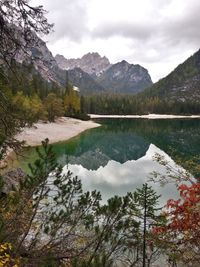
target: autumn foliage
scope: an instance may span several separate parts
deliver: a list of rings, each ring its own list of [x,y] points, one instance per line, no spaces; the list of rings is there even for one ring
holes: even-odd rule
[[[2,244],[0,242],[0,267],[19,267],[20,265],[20,261],[19,259],[15,259],[11,257],[12,251],[12,247],[10,243],[6,243]]]
[[[194,183],[191,185],[187,185],[183,184],[178,187],[180,198],[177,200],[169,199],[165,208],[166,224],[163,226],[155,227],[153,230],[154,233],[158,234],[160,241],[164,241],[171,249],[171,251],[173,247],[173,253],[176,253],[182,260],[186,262],[191,261],[198,262],[200,259],[200,183]]]

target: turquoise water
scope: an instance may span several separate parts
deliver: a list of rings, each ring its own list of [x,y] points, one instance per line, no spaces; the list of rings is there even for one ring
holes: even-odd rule
[[[190,120],[186,119],[182,120],[155,120],[121,119],[100,119],[96,121],[103,126],[92,129],[85,132],[67,142],[62,142],[53,145],[58,162],[70,170],[82,180],[84,190],[96,189],[101,191],[104,200],[116,194],[123,195],[129,191],[134,191],[135,187],[140,187],[144,182],[148,182],[153,177],[151,173],[155,171],[161,174],[167,174],[166,168],[160,165],[154,158],[155,154],[160,154],[170,165],[175,170],[181,169],[175,165],[174,159],[179,158],[183,162],[195,156],[199,156],[200,144],[200,120],[196,119]],[[163,202],[167,199],[176,195],[176,189],[174,185],[170,183],[162,188],[159,183],[150,183],[158,193],[161,193]],[[19,160],[20,166],[27,170],[27,163],[32,161],[37,157],[33,147],[27,151],[23,152],[23,158]]]

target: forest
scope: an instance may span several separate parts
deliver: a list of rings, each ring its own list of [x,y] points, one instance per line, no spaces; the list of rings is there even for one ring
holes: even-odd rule
[[[43,120],[54,121],[56,117],[60,116],[77,115],[77,117],[81,110],[80,103],[80,97],[77,92],[73,89],[73,85],[66,78],[66,85],[67,86],[63,87],[53,82],[48,82],[43,79],[40,74],[35,71],[33,65],[27,64],[20,65],[15,62],[12,62],[11,70],[1,69],[0,77],[1,89],[2,92],[6,97],[12,105],[13,108],[15,108],[22,118],[27,119],[28,122],[32,123],[38,121],[39,119]]]
[[[200,114],[200,106],[198,102],[194,102],[188,101],[182,102],[175,99],[174,100],[166,98],[167,99],[160,98],[157,96],[145,96],[144,93],[141,95],[127,95],[119,94],[101,94],[94,96],[89,96],[81,97],[81,107],[83,111],[89,114],[98,114],[121,115],[140,115],[153,113],[160,114],[183,114],[181,115]]]

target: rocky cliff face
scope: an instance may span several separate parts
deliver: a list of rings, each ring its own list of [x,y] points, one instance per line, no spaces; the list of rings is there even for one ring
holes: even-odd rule
[[[64,85],[66,76],[64,71],[58,67],[58,65],[55,59],[52,54],[47,47],[45,42],[39,38],[37,36],[37,44],[36,46],[29,49],[26,53],[22,51],[21,50],[18,54],[16,58],[17,62],[21,63],[25,62],[28,64],[33,64],[36,71],[41,75],[43,79],[49,82],[54,82],[59,85]]]
[[[55,58],[59,67],[66,70],[77,68],[80,68],[85,72],[91,75],[96,76],[97,74],[97,76],[104,71],[111,65],[109,61],[105,56],[103,57],[102,57],[97,53],[88,53],[81,58],[73,59],[66,59],[64,56],[60,55],[56,55]]]
[[[146,88],[152,84],[151,78],[147,70],[139,65],[136,65],[130,64],[124,60],[121,62],[117,63],[113,65],[98,77],[97,80],[105,89],[111,92],[122,93],[129,93],[134,94],[142,91]]]

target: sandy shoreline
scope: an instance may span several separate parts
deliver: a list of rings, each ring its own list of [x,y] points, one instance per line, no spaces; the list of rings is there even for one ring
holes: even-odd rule
[[[75,136],[88,129],[95,128],[101,125],[92,121],[83,121],[76,119],[65,117],[60,117],[56,122],[50,123],[39,122],[34,124],[34,126],[30,128],[24,128],[22,132],[16,135],[16,139],[20,141],[26,141],[26,145],[31,146],[36,146],[41,144],[41,141],[48,137],[50,143],[54,143],[67,140]],[[175,115],[157,114],[139,115],[107,115],[89,114],[91,119],[100,118],[124,118],[147,119],[173,119],[188,118],[192,119],[196,118],[200,118],[200,115],[193,115],[189,116]]]
[[[40,145],[42,140],[43,140],[48,137],[50,143],[55,143],[61,141],[65,141],[75,136],[88,129],[94,128],[100,126],[100,124],[98,124],[92,121],[82,121],[77,119],[62,117],[58,119],[56,120],[58,121],[51,123],[45,123],[41,122],[35,123],[33,127],[29,128],[24,128],[22,132],[17,135],[16,134],[16,139],[20,141],[26,141],[26,145],[31,146],[35,146]]]
[[[182,118],[187,119],[187,118],[191,119],[198,118],[200,119],[200,115],[193,115],[189,116],[183,115],[175,115],[161,114],[157,114],[139,115],[103,115],[93,114],[89,114],[89,115],[91,119],[100,118],[127,118],[144,119],[177,119]]]

